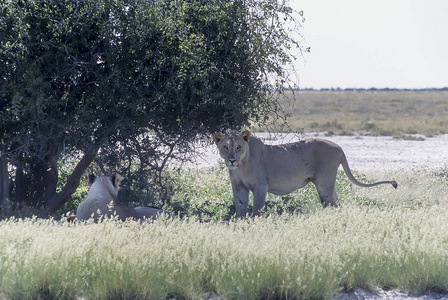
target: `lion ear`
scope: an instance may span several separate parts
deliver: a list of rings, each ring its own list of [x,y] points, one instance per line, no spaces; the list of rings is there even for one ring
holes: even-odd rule
[[[96,178],[97,177],[93,174],[91,172],[88,176],[89,180],[89,185],[92,185],[94,182]]]
[[[214,133],[212,136],[213,141],[217,144],[218,144],[222,141],[223,137],[223,134],[221,133]]]
[[[240,136],[244,141],[249,142],[251,137],[251,133],[250,132],[246,130],[247,131],[243,131],[240,135]]]
[[[113,184],[115,188],[118,188],[119,185],[122,180],[123,179],[121,175],[117,173],[114,173],[111,179]]]

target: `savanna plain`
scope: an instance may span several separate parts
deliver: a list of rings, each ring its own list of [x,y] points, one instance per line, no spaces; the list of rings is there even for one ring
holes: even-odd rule
[[[235,221],[231,187],[226,169],[218,163],[210,167],[173,172],[172,198],[165,208],[177,217],[163,216],[152,222],[120,222],[113,219],[94,224],[71,223],[62,218],[49,219],[4,217],[0,224],[0,299],[205,299],[211,297],[226,299],[330,299],[339,293],[361,288],[369,291],[394,289],[408,293],[446,293],[448,289],[448,166],[444,160],[438,166],[387,166],[378,164],[370,169],[353,170],[358,179],[365,181],[395,179],[399,184],[398,190],[385,186],[367,189],[354,186],[341,170],[337,179],[337,190],[342,207],[337,209],[322,209],[313,184],[286,196],[268,195],[264,217]],[[288,94],[282,103],[290,114],[291,131],[324,132],[328,135],[352,135],[357,133],[392,136],[399,139],[412,139],[421,144],[429,137],[445,134],[448,124],[448,91],[296,91],[296,100],[293,104]],[[79,194],[85,194],[87,186],[81,186]]]

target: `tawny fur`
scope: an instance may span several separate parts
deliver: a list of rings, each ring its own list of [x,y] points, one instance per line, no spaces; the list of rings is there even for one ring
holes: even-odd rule
[[[339,203],[335,186],[338,167],[341,163],[344,170],[350,180],[355,184],[362,187],[371,187],[382,184],[391,184],[395,189],[399,185],[394,181],[381,181],[367,184],[360,182],[353,176],[344,153],[340,146],[330,141],[321,139],[309,139],[282,145],[266,145],[260,140],[252,136],[248,130],[238,134],[233,133],[229,134],[215,133],[213,139],[219,150],[220,155],[224,160],[228,168],[233,191],[237,217],[246,217],[249,198],[249,191],[252,191],[254,200],[253,209],[253,215],[256,216],[260,214],[265,204],[267,192],[279,195],[288,194],[305,186],[310,182],[314,183],[318,192],[321,202],[324,207],[330,206],[337,207]]]

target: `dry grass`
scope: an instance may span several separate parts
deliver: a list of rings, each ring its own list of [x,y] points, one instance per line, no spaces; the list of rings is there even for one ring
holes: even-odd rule
[[[302,130],[306,132],[321,131],[328,131],[339,134],[350,134],[356,131],[366,131],[376,135],[397,135],[421,133],[427,136],[447,133],[448,127],[448,91],[300,91],[295,93],[296,101],[293,101],[292,92],[287,92],[285,97],[281,102],[287,113],[293,114],[289,120],[292,130]]]
[[[109,221],[99,224],[73,224],[35,219],[22,221],[13,219],[0,222],[0,299],[75,299],[81,297],[88,299],[199,299],[206,293],[215,293],[227,299],[325,299],[340,291],[359,287],[370,289],[377,287],[398,289],[417,292],[432,291],[445,292],[448,288],[448,260],[446,254],[448,235],[446,228],[447,202],[447,169],[394,171],[385,170],[367,175],[371,179],[394,177],[401,183],[398,191],[388,187],[366,189],[354,187],[342,176],[338,177],[339,192],[343,209],[322,209],[311,189],[303,189],[301,196],[309,199],[308,209],[303,213],[276,215],[226,224],[199,222],[196,218],[170,220],[160,219],[152,223],[143,224]],[[215,181],[223,182],[227,175],[216,171],[210,178],[203,176],[196,181],[182,183],[186,189],[190,186],[198,192]],[[205,192],[196,194],[197,202],[214,201],[214,195]],[[221,193],[229,193],[226,187]]]
[[[429,290],[446,291],[448,285],[447,258],[445,249],[448,234],[445,228],[447,210],[434,207],[412,210],[394,209],[384,210],[373,207],[348,205],[342,210],[319,210],[309,214],[292,217],[274,217],[229,225],[205,224],[192,220],[159,221],[145,225],[109,222],[89,225],[57,226],[46,221],[8,221],[1,225],[1,246],[4,250],[0,258],[0,294],[7,299],[74,299],[79,296],[88,299],[196,299],[206,292],[212,292],[230,299],[321,299],[329,297],[338,291],[356,288],[392,287],[409,291],[421,292]]]

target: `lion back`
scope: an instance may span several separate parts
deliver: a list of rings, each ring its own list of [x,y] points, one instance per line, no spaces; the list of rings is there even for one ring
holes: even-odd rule
[[[93,174],[89,174],[89,180],[90,188],[88,194],[78,207],[76,215],[78,220],[85,221],[93,217],[95,221],[97,220],[100,215],[109,215],[110,211],[109,206],[117,197],[119,189],[119,184],[122,178],[119,174],[114,174],[112,177],[108,176],[95,177]]]

